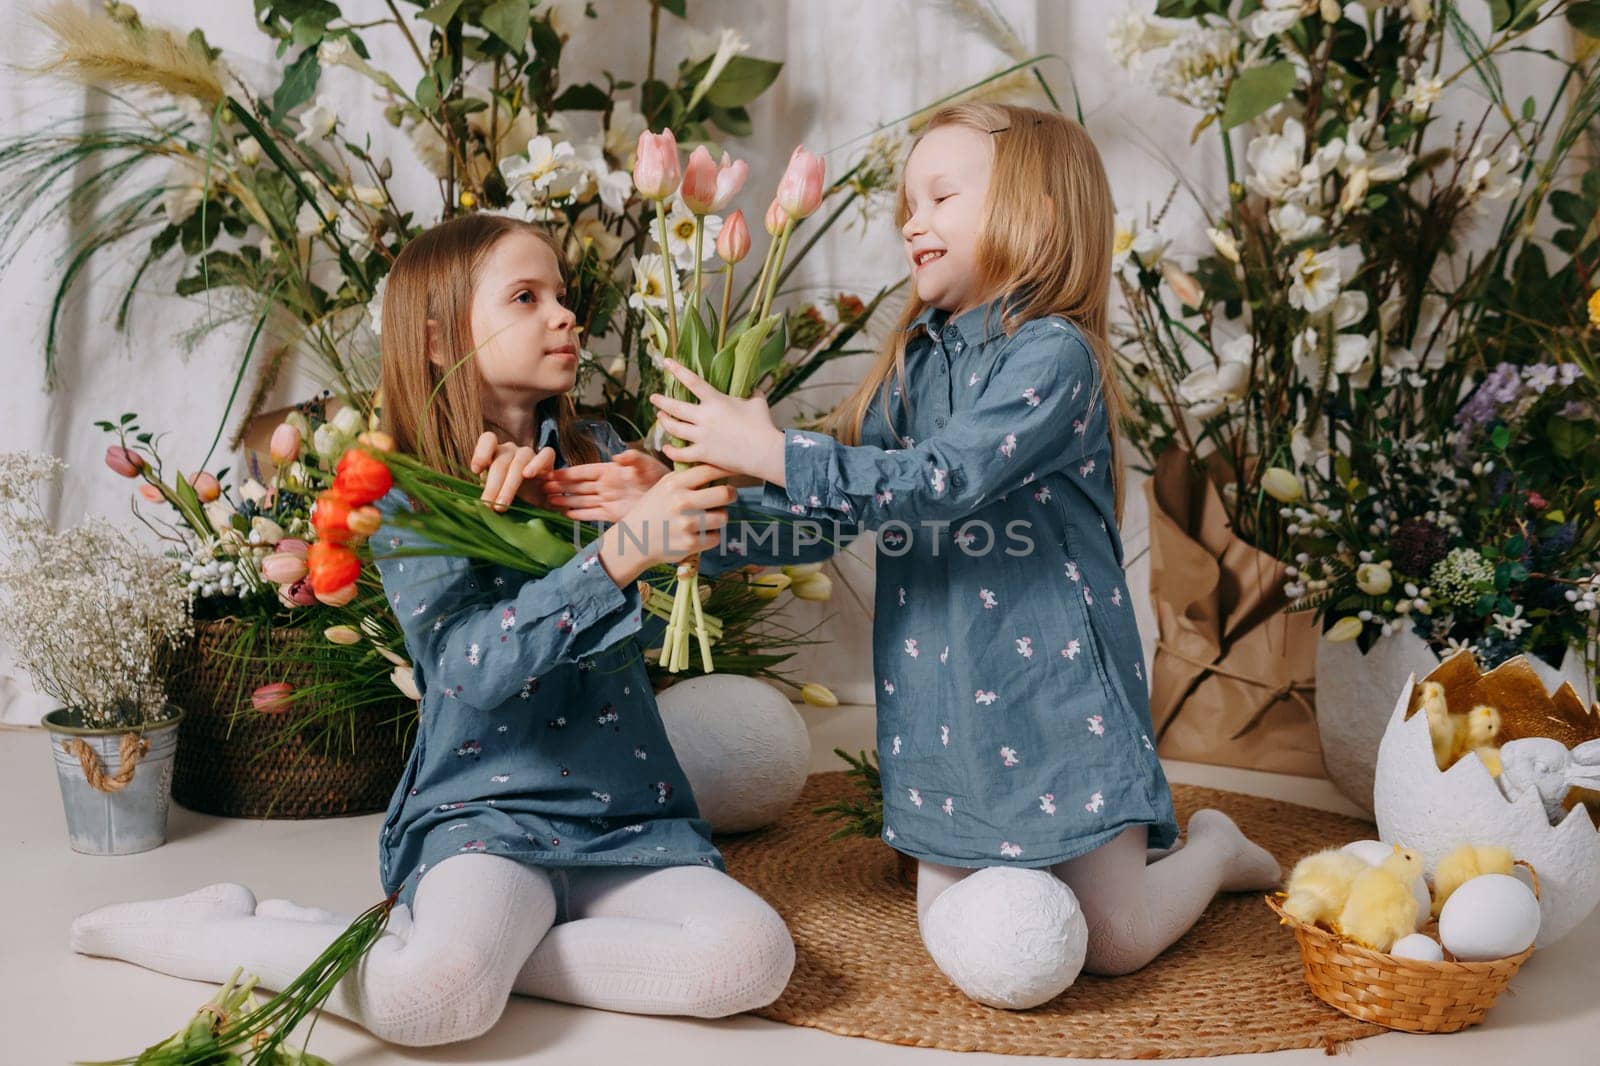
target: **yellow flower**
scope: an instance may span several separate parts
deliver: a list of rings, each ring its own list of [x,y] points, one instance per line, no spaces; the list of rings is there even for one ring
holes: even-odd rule
[[[1341,619],[1325,633],[1325,638],[1331,642],[1344,642],[1355,639],[1362,632],[1364,625],[1360,619],[1354,616],[1348,616]]]
[[[827,687],[819,683],[811,682],[804,685],[801,691],[803,702],[809,705],[821,707],[837,707],[839,702],[837,696]]]
[[[1589,319],[1592,325],[1600,326],[1600,289],[1596,289],[1589,299],[1587,304]]]

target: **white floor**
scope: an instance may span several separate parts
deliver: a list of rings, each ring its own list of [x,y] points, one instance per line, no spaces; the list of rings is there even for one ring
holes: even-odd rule
[[[377,898],[375,839],[380,816],[308,822],[218,820],[174,807],[167,846],[141,855],[99,859],[70,852],[44,735],[36,731],[2,730],[0,739],[0,836],[5,858],[0,883],[0,1065],[32,1066],[131,1054],[178,1028],[212,992],[208,986],[153,974],[125,964],[73,955],[65,945],[71,916],[104,902],[173,894],[216,880],[243,881],[261,897],[282,896],[354,913]],[[791,1064],[1004,1063],[1012,1057],[947,1053],[840,1037],[746,1016],[715,1022],[643,1018],[515,998],[493,1032],[466,1045],[424,1050],[392,1048],[335,1019],[319,1023],[310,1049],[341,1064],[634,1062],[656,1066],[757,1061],[767,1066]],[[1600,916],[1593,917],[1564,942],[1534,956],[1482,1026],[1450,1037],[1383,1036],[1354,1043],[1349,1052],[1365,1063],[1413,1066],[1525,1062],[1533,1066],[1593,1066],[1600,1061]],[[1185,764],[1169,764],[1172,780],[1249,792],[1350,812],[1326,782]],[[812,728],[815,771],[841,768],[831,749],[871,747],[871,708],[846,707],[830,711],[804,709]],[[1247,1056],[1247,1061],[1322,1062],[1322,1051]]]

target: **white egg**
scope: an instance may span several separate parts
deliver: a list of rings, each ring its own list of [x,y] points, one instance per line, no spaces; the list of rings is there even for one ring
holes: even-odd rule
[[[1502,874],[1489,874],[1470,879],[1452,893],[1442,910],[1439,923],[1440,941],[1458,959],[1464,961],[1483,961],[1504,958],[1518,954],[1534,943],[1540,924],[1540,905],[1529,888],[1517,878]]]
[[[1414,933],[1396,940],[1389,953],[1394,956],[1424,961],[1436,962],[1443,961],[1442,949],[1439,943],[1425,934]]]
[[[1389,856],[1394,853],[1394,846],[1377,840],[1358,840],[1343,846],[1341,850],[1355,855],[1371,866],[1378,866]],[[1420,926],[1426,923],[1431,914],[1432,906],[1431,896],[1424,879],[1419,878],[1412,886],[1418,903],[1417,920],[1416,924]]]

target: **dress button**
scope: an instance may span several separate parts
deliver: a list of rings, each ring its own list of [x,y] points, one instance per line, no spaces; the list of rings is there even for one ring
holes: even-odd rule
[[[965,481],[963,474],[959,471],[953,471],[950,476],[950,483],[952,487],[958,490],[964,487]]]
[[[944,335],[946,338],[953,341],[959,338],[960,334],[959,329],[952,325],[945,328]]]
[[[945,416],[940,415],[935,417],[934,422],[936,428],[942,429],[946,427],[948,421]]]

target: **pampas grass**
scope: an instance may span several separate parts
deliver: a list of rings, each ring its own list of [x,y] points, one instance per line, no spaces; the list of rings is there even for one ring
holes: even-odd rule
[[[34,15],[53,38],[54,49],[46,62],[28,69],[33,73],[48,73],[91,86],[145,87],[179,97],[190,97],[214,109],[226,95],[217,64],[199,38],[180,39],[171,32],[88,12],[69,0],[62,0]]]

